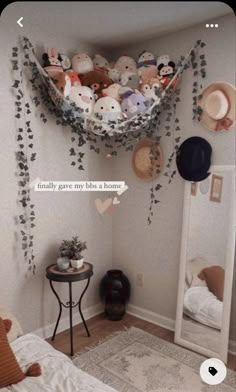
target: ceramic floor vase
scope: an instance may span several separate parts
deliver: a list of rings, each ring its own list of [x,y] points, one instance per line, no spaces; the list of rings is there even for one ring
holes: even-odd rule
[[[124,316],[126,309],[126,305],[130,297],[130,283],[126,275],[120,270],[114,270],[109,270],[102,279],[100,285],[100,297],[102,301],[105,305],[105,313],[109,320],[120,320]]]

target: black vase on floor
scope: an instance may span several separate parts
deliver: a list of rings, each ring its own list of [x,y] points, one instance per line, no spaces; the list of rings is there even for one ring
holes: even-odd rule
[[[108,318],[113,321],[122,319],[125,313],[126,309],[126,305],[130,297],[130,283],[128,279],[124,273],[120,270],[114,270],[109,270],[102,279],[100,285],[100,297],[102,301],[105,305],[105,313]]]

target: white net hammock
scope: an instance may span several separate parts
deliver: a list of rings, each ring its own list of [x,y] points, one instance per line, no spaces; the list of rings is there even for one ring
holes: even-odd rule
[[[167,86],[159,94],[157,101],[153,100],[149,102],[149,107],[143,112],[138,114],[127,120],[107,121],[94,117],[94,116],[87,118],[81,115],[83,110],[75,105],[69,98],[64,96],[57,88],[53,81],[45,71],[36,57],[33,46],[30,42],[29,39],[24,37],[23,40],[23,48],[30,65],[34,68],[34,72],[39,74],[46,88],[48,95],[55,106],[62,119],[69,125],[76,129],[79,134],[81,129],[81,131],[91,132],[96,135],[105,136],[110,136],[126,134],[131,132],[149,130],[153,127],[153,119],[155,121],[159,114],[162,106],[171,96],[174,89],[174,85],[177,80],[179,80],[184,70],[189,68],[191,57],[197,58],[198,47],[201,47],[202,41],[198,40],[185,57],[183,55],[178,64],[177,70]]]

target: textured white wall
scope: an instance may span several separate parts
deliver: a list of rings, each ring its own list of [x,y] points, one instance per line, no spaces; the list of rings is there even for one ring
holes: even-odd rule
[[[62,193],[32,192],[37,222],[35,230],[35,254],[37,262],[37,272],[35,277],[25,278],[25,267],[19,242],[15,247],[14,234],[15,228],[13,218],[17,214],[16,199],[17,193],[16,178],[14,174],[16,167],[14,156],[16,148],[14,110],[14,100],[11,90],[12,80],[10,60],[11,54],[11,47],[15,45],[19,34],[23,34],[29,37],[39,53],[48,47],[57,47],[60,51],[68,50],[68,55],[78,51],[88,50],[92,54],[99,49],[86,46],[83,42],[68,40],[63,31],[63,25],[61,36],[54,35],[52,27],[50,36],[45,34],[40,25],[32,25],[29,19],[23,21],[25,27],[22,31],[16,22],[22,14],[19,8],[9,7],[9,14],[6,9],[1,21],[0,29],[0,50],[1,66],[0,79],[1,93],[0,97],[1,107],[0,125],[1,187],[0,197],[1,213],[0,260],[0,283],[1,291],[0,302],[9,306],[18,317],[25,332],[32,331],[55,321],[58,310],[56,300],[45,277],[45,270],[46,266],[56,261],[58,248],[62,239],[77,235],[87,241],[88,249],[84,254],[86,260],[94,264],[94,273],[89,290],[84,298],[83,307],[86,308],[99,302],[98,291],[98,283],[105,270],[111,268],[111,232],[111,218],[109,214],[102,216],[98,214],[95,208],[94,200],[97,196],[95,192],[70,192]],[[33,166],[32,179],[39,178],[43,180],[110,180],[109,169],[103,156],[99,159],[93,152],[87,151],[85,164],[87,169],[82,173],[72,167],[69,155],[71,131],[55,124],[55,118],[49,115],[49,122],[45,125],[39,120],[39,111],[35,111],[32,117],[32,125],[35,137],[34,143],[37,154],[37,160]],[[73,289],[75,297],[79,295],[86,282],[73,284]],[[58,289],[63,298],[67,294],[68,288],[59,284]],[[68,314],[64,310],[63,317]],[[57,22],[52,19],[52,25]]]
[[[125,153],[115,159],[113,177],[117,180],[125,180],[130,189],[122,195],[122,200],[114,217],[113,224],[113,261],[116,267],[122,268],[130,278],[132,286],[132,292],[131,303],[175,320],[179,268],[184,186],[184,180],[177,174],[171,186],[165,185],[160,193],[161,201],[155,210],[155,214],[152,225],[148,227],[146,219],[149,203],[149,185],[136,178],[131,167],[132,155]],[[168,53],[176,61],[181,54],[186,54],[198,38],[207,42],[206,51],[208,66],[208,73],[205,86],[214,81],[226,81],[235,85],[235,16],[233,15],[212,21],[219,24],[219,29],[208,29],[201,25],[156,39],[143,42],[131,47],[123,47],[115,53],[115,58],[124,53],[128,53],[136,59],[141,51],[145,49],[159,55]],[[235,164],[235,130],[221,134],[214,134],[193,123],[191,108],[192,102],[191,95],[192,79],[191,74],[188,70],[183,76],[181,84],[181,101],[178,111],[183,132],[182,140],[195,135],[203,137],[211,144],[213,149],[212,164],[217,165]],[[231,338],[236,339],[236,321],[235,284],[234,286],[234,301],[232,305],[231,326]],[[168,158],[172,141],[167,137],[163,137],[161,143],[164,157]],[[142,272],[144,276],[144,288],[136,287],[136,272]]]

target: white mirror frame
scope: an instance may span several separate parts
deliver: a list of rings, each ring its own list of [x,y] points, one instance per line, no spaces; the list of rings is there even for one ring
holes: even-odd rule
[[[179,278],[177,302],[175,333],[174,341],[178,344],[208,357],[220,358],[226,365],[227,362],[229,337],[230,319],[233,281],[234,261],[235,243],[235,166],[229,165],[225,166],[212,166],[211,169],[212,174],[215,171],[219,172],[232,171],[232,193],[230,209],[231,209],[226,256],[225,265],[225,282],[228,282],[224,286],[224,300],[222,320],[222,328],[220,333],[219,348],[219,352],[215,352],[196,344],[186,340],[181,337],[181,332],[183,313],[183,304],[185,283],[186,263],[187,250],[190,208],[191,192],[191,182],[186,181],[185,186],[184,198],[183,219],[182,233],[180,259]]]

